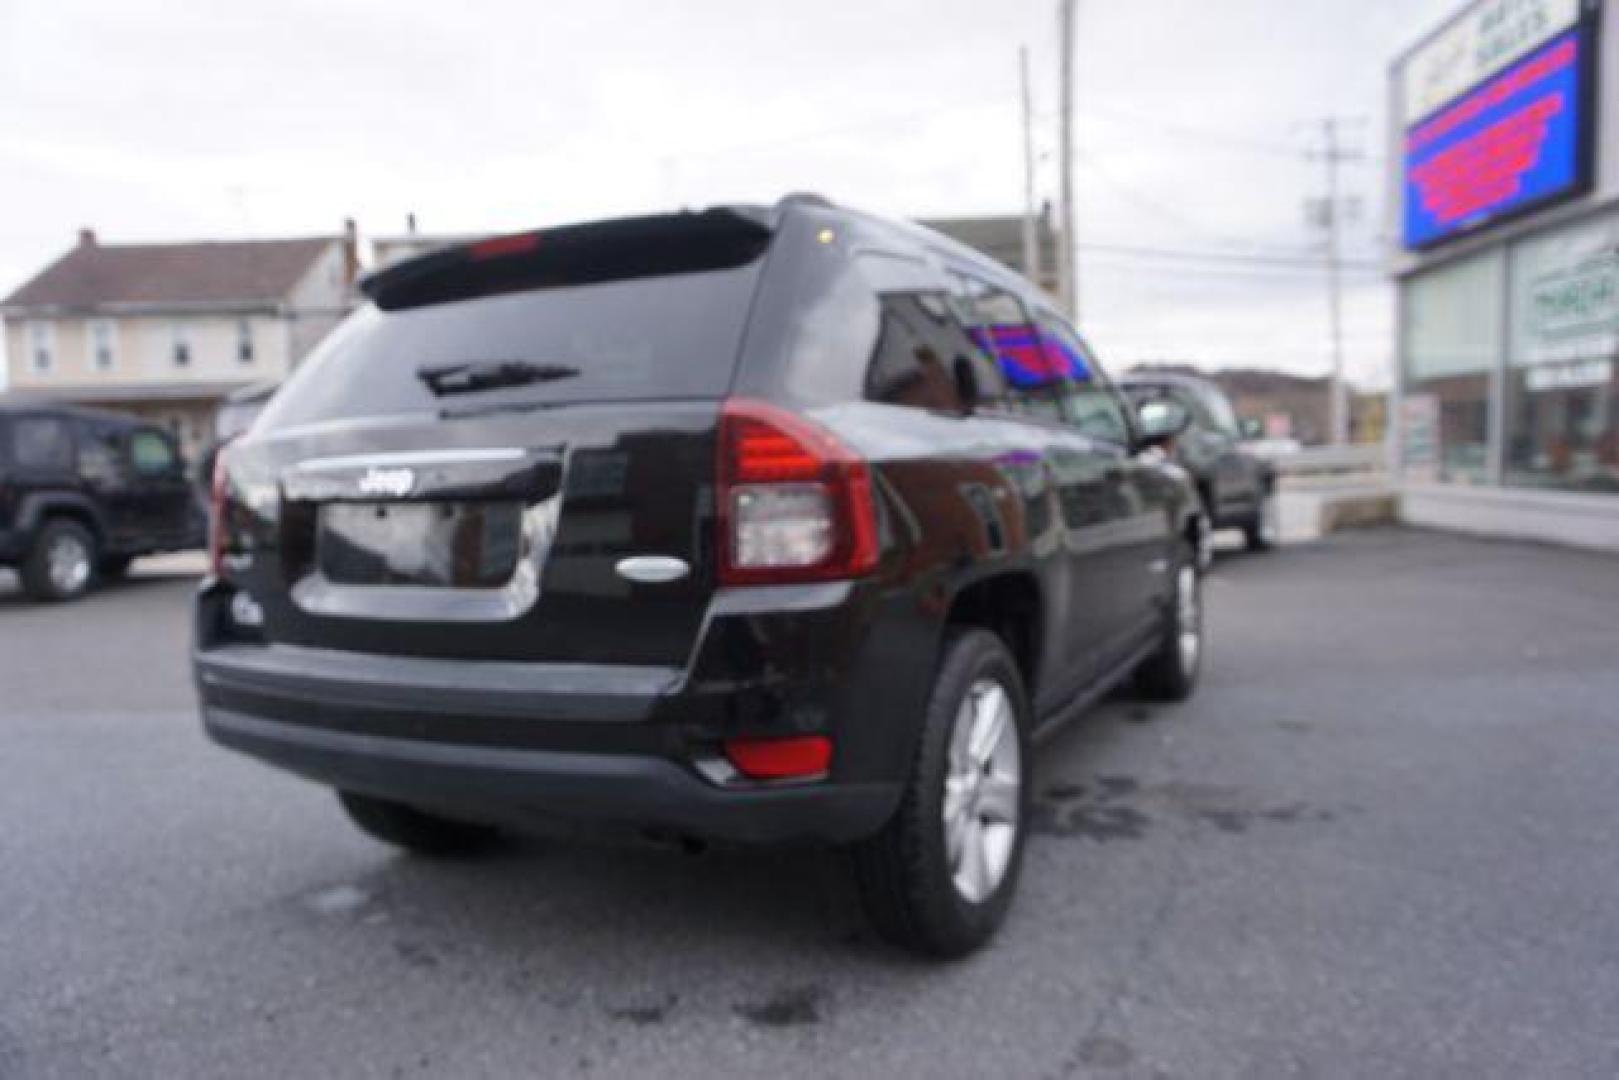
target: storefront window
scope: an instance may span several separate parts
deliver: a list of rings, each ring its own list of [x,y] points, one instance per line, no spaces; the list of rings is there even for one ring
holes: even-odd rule
[[[1506,393],[1506,481],[1511,484],[1573,490],[1619,492],[1619,215],[1611,215],[1521,243],[1513,252],[1511,278],[1513,313]]]
[[[1403,409],[1407,420],[1402,455],[1405,470],[1411,478],[1483,483],[1489,475],[1491,377],[1498,364],[1503,345],[1501,338],[1504,260],[1500,253],[1489,253],[1432,271],[1412,280],[1405,293],[1406,376]]]

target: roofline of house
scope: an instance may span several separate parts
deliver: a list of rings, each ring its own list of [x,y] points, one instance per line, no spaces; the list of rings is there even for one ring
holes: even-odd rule
[[[211,301],[162,302],[135,301],[83,304],[0,304],[0,316],[42,317],[71,316],[99,316],[214,314],[283,314],[288,306],[282,297],[269,297]]]
[[[159,383],[70,383],[58,385],[12,385],[0,394],[0,405],[14,406],[40,404],[115,404],[204,400],[216,399],[257,384],[256,379],[225,380],[166,381]]]

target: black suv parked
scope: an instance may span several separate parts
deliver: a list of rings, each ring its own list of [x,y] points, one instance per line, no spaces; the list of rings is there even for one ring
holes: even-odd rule
[[[1241,529],[1248,550],[1265,550],[1276,544],[1278,533],[1275,468],[1267,459],[1243,449],[1244,430],[1225,394],[1218,385],[1205,379],[1174,373],[1143,371],[1122,375],[1119,384],[1139,408],[1148,408],[1152,402],[1171,403],[1190,416],[1188,430],[1175,441],[1175,457],[1193,476],[1208,517],[1215,529]]]
[[[617,822],[672,836],[747,842],[849,844],[868,909],[887,937],[938,955],[968,952],[999,924],[1015,887],[1029,809],[1033,745],[1126,677],[1167,700],[1191,692],[1201,652],[1196,496],[1156,448],[1178,425],[1144,433],[1072,329],[1019,277],[939,235],[794,196],[777,205],[599,222],[483,241],[388,268],[364,284],[372,303],[351,317],[286,384],[250,433],[223,450],[216,486],[215,571],[197,600],[195,666],[206,728],[216,740],[336,788],[354,821],[382,840],[433,853],[480,844],[494,827],[555,818]]]
[[[62,600],[80,597],[100,579],[121,576],[136,556],[202,546],[203,520],[174,442],[166,432],[124,416],[83,409],[49,406],[0,405],[0,566],[16,567],[26,592],[37,599]]]

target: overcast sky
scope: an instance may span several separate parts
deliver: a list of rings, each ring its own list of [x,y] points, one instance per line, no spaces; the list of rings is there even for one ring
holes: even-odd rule
[[[1023,197],[1016,50],[1032,50],[1041,195],[1056,197],[1056,0],[826,0],[814,5],[735,0],[450,3],[409,0],[278,0],[274,3],[0,0],[0,295],[23,282],[92,225],[104,243],[334,233],[352,215],[366,234],[398,233],[411,210],[427,231],[493,231],[720,201],[769,201],[789,190],[816,190],[848,204],[906,217],[1019,212]],[[1307,158],[1326,115],[1347,119],[1347,141],[1368,155],[1343,167],[1344,190],[1364,206],[1345,252],[1361,268],[1381,257],[1385,72],[1390,58],[1459,4],[1454,0],[1080,0],[1076,65],[1081,324],[1115,369],[1146,358],[1324,373],[1328,360],[1325,275],[1307,262],[1321,240],[1306,224],[1302,202],[1324,186],[1322,163]],[[1379,273],[1362,268],[1347,274],[1346,339],[1351,377],[1386,384],[1393,309]]]

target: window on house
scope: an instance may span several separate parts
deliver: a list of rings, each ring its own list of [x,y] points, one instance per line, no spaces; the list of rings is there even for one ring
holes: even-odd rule
[[[54,325],[48,322],[34,322],[29,324],[29,353],[32,370],[40,374],[47,373],[52,369],[54,362]]]
[[[96,371],[103,372],[111,371],[115,364],[115,342],[114,324],[109,320],[94,320],[89,325],[89,342],[91,367]]]
[[[251,321],[242,318],[237,325],[237,357],[239,362],[246,364],[254,361],[254,345]]]
[[[189,367],[192,359],[192,341],[189,327],[182,323],[176,323],[173,328],[173,335],[172,358],[175,367]]]

